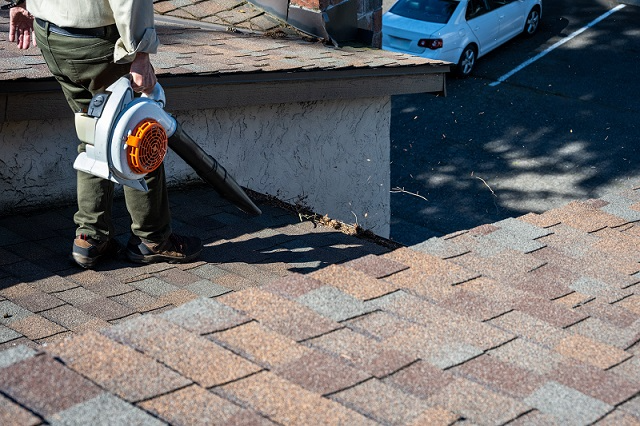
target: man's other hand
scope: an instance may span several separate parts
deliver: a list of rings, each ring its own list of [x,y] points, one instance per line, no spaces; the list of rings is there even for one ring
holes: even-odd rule
[[[28,49],[31,44],[36,47],[36,40],[33,34],[33,16],[24,8],[20,6],[10,8],[9,42],[16,42],[19,49]]]

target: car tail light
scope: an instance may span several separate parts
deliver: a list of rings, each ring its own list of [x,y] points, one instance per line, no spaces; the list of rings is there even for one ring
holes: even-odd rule
[[[432,50],[435,50],[443,47],[443,43],[442,39],[420,39],[418,42],[418,46],[428,48]]]

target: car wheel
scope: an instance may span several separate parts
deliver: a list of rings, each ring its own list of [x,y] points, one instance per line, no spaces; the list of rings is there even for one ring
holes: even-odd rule
[[[456,67],[455,73],[457,77],[463,78],[468,77],[471,73],[474,67],[477,57],[476,47],[472,45],[468,45],[463,51],[461,55],[460,59]]]
[[[534,35],[539,27],[540,19],[540,10],[538,7],[534,7],[529,13],[527,17],[523,31],[524,34],[529,37]]]

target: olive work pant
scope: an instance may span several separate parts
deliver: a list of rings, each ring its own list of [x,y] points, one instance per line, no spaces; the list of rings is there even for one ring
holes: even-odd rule
[[[73,112],[86,111],[94,94],[102,92],[111,84],[129,72],[130,64],[114,64],[113,59],[114,45],[119,36],[115,29],[109,30],[104,38],[82,37],[71,37],[54,33],[34,22],[34,29],[37,43],[51,72],[59,83]],[[145,177],[149,189],[147,193],[124,186],[124,194],[126,206],[131,218],[131,230],[133,234],[147,241],[156,242],[164,241],[171,233],[171,218],[163,164],[159,168]],[[84,234],[91,238],[103,241],[116,236],[112,220],[112,208],[114,196],[114,182],[78,170],[77,175],[77,194],[78,212],[73,216],[77,226],[76,235]],[[79,143],[78,152],[84,152],[87,144]]]

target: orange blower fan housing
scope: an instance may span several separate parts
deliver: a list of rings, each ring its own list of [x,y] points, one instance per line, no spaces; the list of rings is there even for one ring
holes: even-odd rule
[[[128,155],[128,165],[134,173],[146,174],[155,170],[161,165],[168,148],[168,137],[163,127],[155,119],[149,119],[138,124],[131,135],[129,135],[126,142]]]

